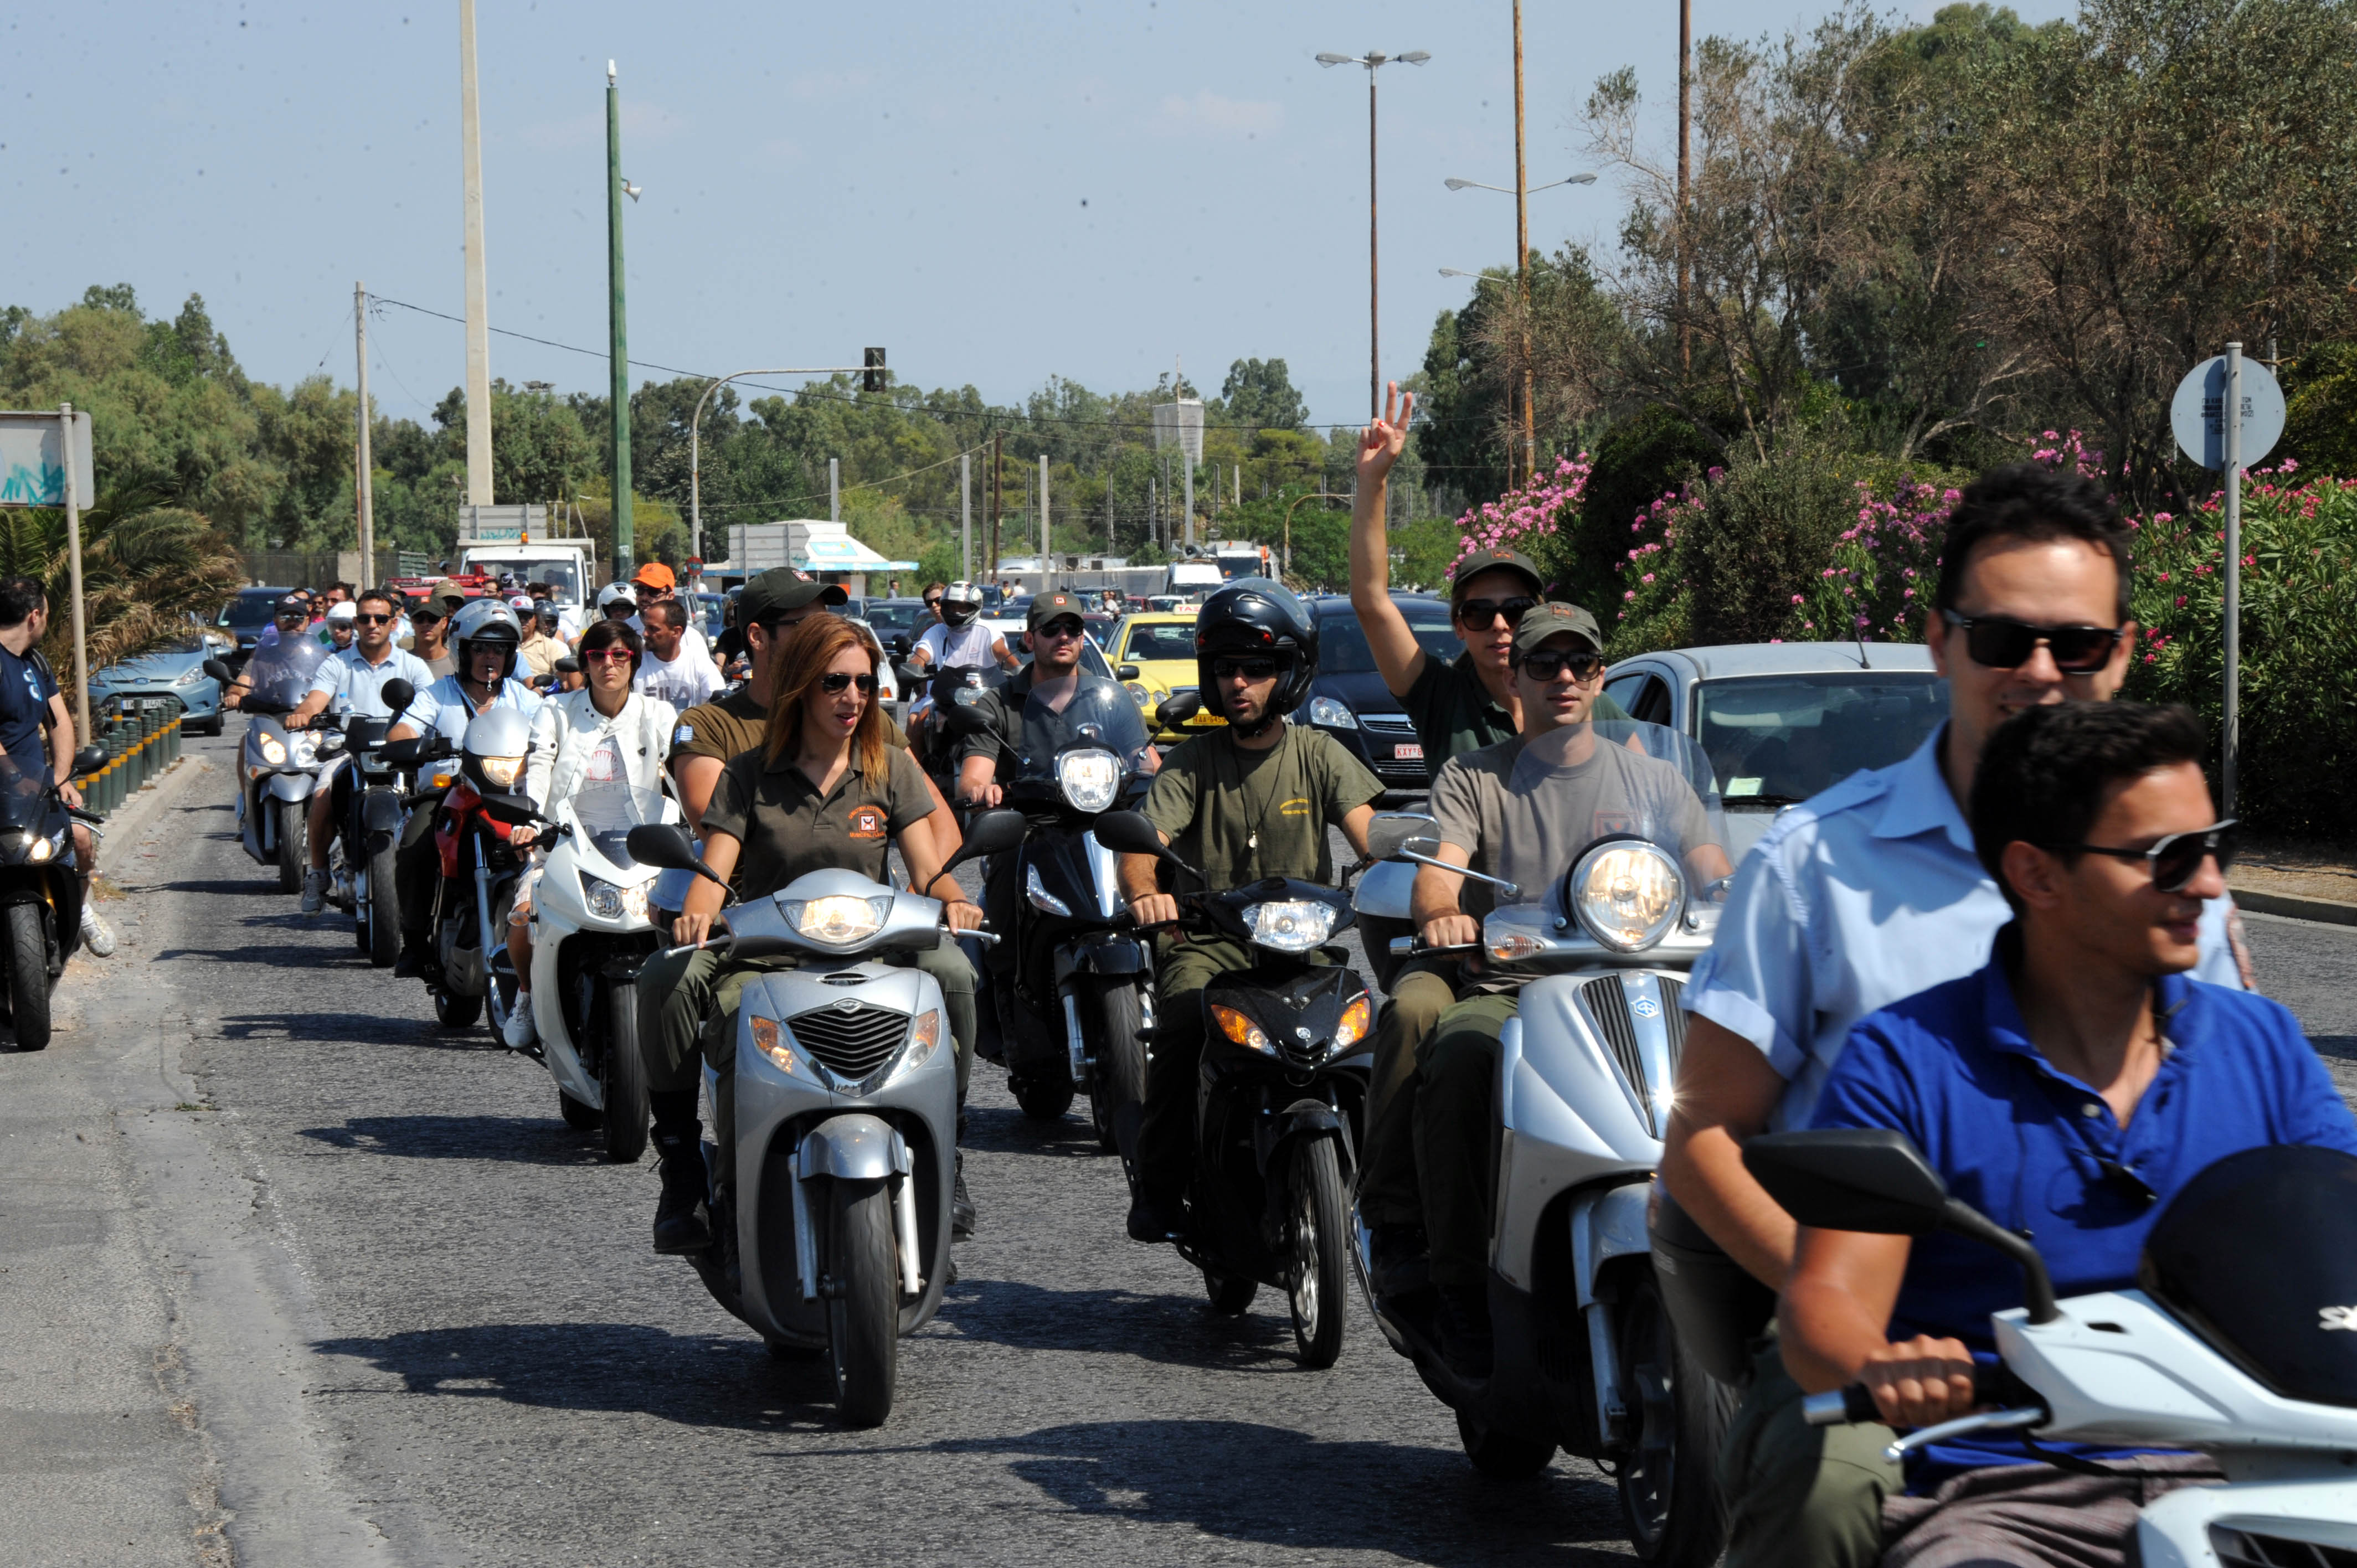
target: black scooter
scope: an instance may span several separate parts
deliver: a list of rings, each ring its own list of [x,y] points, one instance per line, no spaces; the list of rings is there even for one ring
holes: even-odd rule
[[[19,1050],[45,1049],[52,1036],[50,999],[69,956],[81,944],[81,885],[70,832],[71,820],[98,823],[98,815],[66,806],[54,781],[43,787],[22,775],[0,784],[0,941],[5,941],[7,1007]],[[71,770],[76,777],[97,771],[108,760],[102,746],[90,746],[76,753]]]
[[[1331,1367],[1340,1351],[1350,1274],[1349,1194],[1372,1066],[1372,996],[1348,967],[1312,962],[1311,955],[1353,921],[1347,894],[1311,882],[1273,877],[1225,891],[1179,894],[1184,925],[1249,945],[1258,961],[1248,970],[1221,976],[1200,994],[1207,1022],[1198,1100],[1196,1166],[1187,1197],[1189,1227],[1178,1251],[1201,1271],[1215,1312],[1243,1313],[1262,1283],[1286,1290],[1299,1358],[1310,1368]],[[1143,814],[1114,811],[1096,819],[1096,837],[1114,852],[1154,855],[1201,883],[1201,873],[1175,856]],[[1135,1187],[1137,1114],[1125,1114],[1119,1130],[1125,1163]]]
[[[379,695],[393,710],[390,717],[322,714],[317,722],[340,727],[351,781],[330,862],[330,900],[355,918],[355,942],[375,968],[390,967],[398,958],[400,928],[394,855],[406,809],[404,772],[383,755],[388,734],[415,699],[414,689],[404,679],[386,682]]]

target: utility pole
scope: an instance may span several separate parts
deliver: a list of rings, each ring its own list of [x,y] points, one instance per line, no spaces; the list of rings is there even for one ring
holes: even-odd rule
[[[1148,504],[1147,531],[1148,542],[1159,545],[1160,538],[1157,480],[1149,475],[1148,487]]]
[[[961,579],[970,583],[973,579],[973,547],[971,490],[971,452],[960,456],[961,532]]]
[[[1000,525],[1003,503],[1003,438],[1001,433],[994,431],[992,437],[992,483],[989,522],[988,575],[994,582],[998,578],[1000,560]]]
[[[362,589],[374,586],[373,563],[371,426],[368,377],[367,299],[363,283],[355,281],[355,306],[357,359],[358,423],[356,457],[357,542],[361,558],[359,585]]]
[[[75,653],[76,723],[81,744],[87,745],[92,738],[89,698],[89,668],[87,652],[82,550],[80,516],[81,499],[77,492],[77,424],[70,402],[60,403],[60,451],[63,471],[63,501],[68,534],[71,627]]]
[[[460,0],[462,162],[466,328],[467,504],[486,507],[494,502],[490,399],[488,352],[487,297],[474,0]]]
[[[626,579],[631,572],[635,552],[630,470],[630,380],[627,347],[622,218],[623,179],[619,173],[619,126],[617,64],[609,59],[608,70],[607,123],[609,252],[609,394],[610,403],[609,470],[612,477],[613,574],[616,581]]]
[[[1691,122],[1691,0],[1680,0],[1680,32],[1678,74],[1677,242],[1678,246],[1678,338],[1682,374],[1691,372],[1689,304],[1691,280],[1689,168]]]
[[[1043,451],[1039,457],[1039,485],[1040,557],[1042,578],[1040,592],[1049,592],[1052,580],[1049,486],[1049,456]]]
[[[830,521],[840,522],[841,519],[839,457],[831,456],[828,460],[829,475]]]
[[[1368,74],[1370,95],[1370,249],[1371,423],[1381,416],[1381,381],[1379,310],[1379,256],[1377,210],[1377,70],[1370,67]],[[1191,469],[1189,476],[1188,542],[1192,543]]]
[[[2222,816],[2232,816],[2234,808],[2239,762],[2239,705],[2242,459],[2242,343],[2233,340],[2226,345],[2221,434],[2222,437],[2224,564],[2222,600],[2224,682],[2222,747]]]
[[[1525,484],[1534,482],[1536,474],[1533,355],[1530,320],[1532,305],[1528,271],[1527,195],[1523,24],[1521,0],[1515,0],[1512,8],[1517,274],[1521,310],[1522,391]]]

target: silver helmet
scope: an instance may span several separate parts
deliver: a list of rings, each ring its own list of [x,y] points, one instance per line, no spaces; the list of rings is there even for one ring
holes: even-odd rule
[[[501,650],[504,656],[500,674],[501,681],[512,676],[522,635],[522,625],[514,610],[498,598],[486,596],[467,602],[451,618],[449,636],[457,672],[462,680],[472,679],[471,644],[478,643]]]
[[[981,594],[970,581],[952,582],[944,591],[940,610],[942,622],[952,628],[962,628],[972,623],[978,614],[981,605]]]

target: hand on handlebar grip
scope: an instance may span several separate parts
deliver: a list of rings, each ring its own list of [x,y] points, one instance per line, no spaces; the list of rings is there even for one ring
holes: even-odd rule
[[[1461,913],[1441,915],[1425,923],[1420,933],[1422,943],[1426,949],[1440,949],[1468,947],[1478,944],[1480,937],[1480,924],[1474,918]]]
[[[673,920],[673,932],[675,944],[682,946],[699,946],[708,940],[714,929],[717,916],[707,913],[683,913]]]
[[[1859,1380],[1873,1396],[1881,1421],[1900,1428],[1927,1426],[1972,1412],[1981,1401],[1975,1387],[1975,1368],[1969,1352],[1958,1339],[1919,1336],[1907,1341],[1891,1343],[1869,1354],[1859,1371]]]
[[[1140,928],[1175,924],[1179,917],[1178,902],[1173,894],[1157,892],[1140,896],[1131,900],[1128,908],[1133,923]]]
[[[953,897],[943,905],[943,918],[952,931],[963,933],[980,930],[985,918],[984,911],[964,898]]]

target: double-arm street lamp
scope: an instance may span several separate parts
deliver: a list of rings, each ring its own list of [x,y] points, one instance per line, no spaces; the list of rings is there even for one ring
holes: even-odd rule
[[[1518,113],[1517,188],[1505,188],[1457,177],[1448,177],[1443,182],[1450,191],[1475,188],[1513,195],[1516,199],[1517,225],[1517,262],[1515,276],[1522,307],[1523,412],[1526,483],[1536,477],[1534,387],[1529,320],[1530,298],[1527,265],[1528,253],[1526,198],[1530,192],[1570,185],[1589,185],[1598,177],[1593,171],[1581,171],[1567,177],[1533,188],[1523,184],[1519,116]],[[1472,275],[1444,268],[1442,275]],[[1518,108],[1519,112],[1519,51],[1518,48]]]
[[[1370,97],[1370,306],[1371,327],[1371,420],[1382,417],[1382,382],[1379,341],[1379,310],[1376,178],[1376,73],[1383,65],[1395,61],[1419,66],[1430,59],[1429,52],[1418,49],[1392,56],[1372,50],[1361,56],[1328,52],[1314,57],[1323,68],[1350,63],[1364,67],[1368,71]]]
[[[865,366],[748,369],[714,379],[700,396],[691,417],[691,554],[700,562],[703,556],[700,512],[700,416],[707,402],[720,387],[732,381],[751,375],[829,374],[867,371]]]

